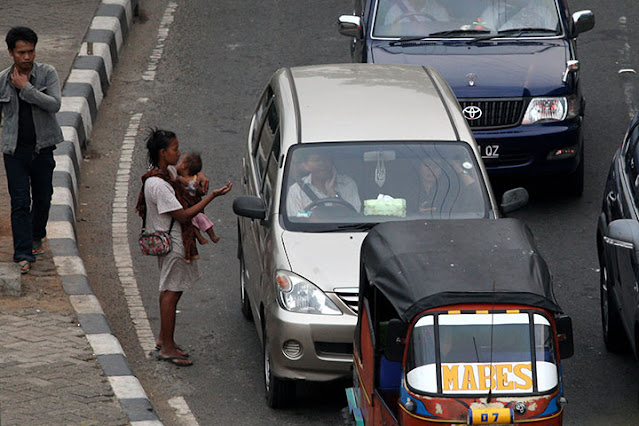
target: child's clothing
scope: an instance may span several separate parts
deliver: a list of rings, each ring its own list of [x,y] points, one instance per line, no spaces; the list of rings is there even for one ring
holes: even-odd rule
[[[197,228],[202,231],[206,231],[210,228],[213,227],[214,223],[203,213],[198,213],[192,220],[193,225]]]
[[[215,224],[203,213],[198,213],[192,220],[193,225],[201,231],[205,232],[211,228]],[[185,188],[190,195],[195,197],[197,194],[196,184],[197,182],[197,176],[193,176]]]

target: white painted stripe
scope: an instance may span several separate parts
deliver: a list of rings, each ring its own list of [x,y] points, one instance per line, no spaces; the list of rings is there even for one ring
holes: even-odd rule
[[[104,314],[99,301],[98,301],[97,297],[91,294],[86,294],[82,295],[70,295],[69,299],[76,312],[80,314]]]
[[[89,46],[87,42],[83,42],[79,51],[78,56],[101,56],[104,61],[107,78],[107,80],[110,84],[113,70],[113,62],[110,51],[110,47],[107,43],[91,42],[91,52],[89,52]]]
[[[177,418],[180,425],[185,426],[195,426],[199,425],[195,417],[191,411],[186,401],[182,396],[177,396],[179,397],[174,397],[168,400],[169,405],[174,409]]]
[[[163,426],[163,422],[162,424],[159,420],[151,420],[147,421],[134,421],[129,424],[132,426]]]
[[[120,5],[124,7],[127,21],[128,28],[132,27],[133,14],[131,2],[130,0],[103,0],[102,3],[105,4],[113,4]]]
[[[112,31],[115,37],[116,45],[117,52],[120,53],[122,48],[123,40],[122,31],[119,19],[115,17],[103,16],[95,16],[91,22],[90,29],[97,30],[103,30]]]
[[[86,336],[93,349],[94,355],[101,355],[120,354],[124,355],[124,352],[118,340],[111,334],[103,333],[101,334],[86,334]]]
[[[155,346],[155,339],[148,320],[135,279],[128,239],[129,233],[127,220],[129,212],[127,201],[128,197],[128,184],[130,179],[131,163],[128,159],[135,148],[135,143],[142,115],[141,113],[132,114],[121,148],[121,155],[117,172],[115,185],[116,195],[112,204],[112,247],[117,272],[129,310],[130,315],[138,336],[139,341],[147,357],[152,351]],[[122,201],[115,201],[116,198]]]
[[[632,68],[632,49],[630,43],[631,37],[627,22],[627,17],[623,16],[618,19],[618,20],[623,46],[619,51],[621,55],[618,61],[618,64],[621,69]],[[637,106],[635,105],[634,84],[634,80],[632,74],[627,74],[623,73],[619,74],[622,80],[622,84],[626,106],[628,107],[628,113],[631,121],[634,117],[635,111],[637,111]]]
[[[103,99],[103,94],[101,86],[100,77],[98,72],[94,70],[82,69],[72,69],[67,79],[67,83],[86,83],[91,85],[93,89],[94,94],[97,108],[99,107]]]
[[[118,399],[129,399],[138,398],[149,399],[145,392],[139,381],[136,377],[130,375],[128,376],[109,376],[108,379]]]
[[[62,96],[61,103],[60,112],[75,112],[81,115],[86,138],[89,139],[91,134],[92,128],[92,123],[90,107],[86,98],[79,96]]]
[[[76,256],[54,256],[53,259],[57,269],[59,275],[63,276],[72,275],[87,275],[84,265],[80,257]]]
[[[164,44],[169,33],[169,29],[174,19],[174,14],[178,5],[175,1],[170,1],[166,8],[158,30],[157,41],[156,47],[153,50],[146,71],[142,74],[142,79],[148,81],[153,81],[155,78],[157,68],[160,60],[161,60],[164,50]]]
[[[69,221],[53,221],[49,220],[47,223],[47,239],[54,239],[56,238],[61,239],[69,239],[76,240],[75,233],[73,226]]]
[[[77,163],[80,169],[82,162],[82,156],[78,134],[76,129],[72,126],[61,126],[63,134],[64,140],[67,141],[72,142],[74,146]]]

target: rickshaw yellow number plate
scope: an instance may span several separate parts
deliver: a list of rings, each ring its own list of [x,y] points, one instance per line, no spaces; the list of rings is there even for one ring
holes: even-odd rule
[[[503,424],[514,424],[514,414],[512,409],[506,408],[478,408],[476,409],[470,409],[468,417],[468,425]]]

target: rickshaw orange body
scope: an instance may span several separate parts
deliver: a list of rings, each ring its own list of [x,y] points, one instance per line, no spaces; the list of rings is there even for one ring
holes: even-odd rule
[[[354,347],[354,386],[348,390],[349,404],[358,424],[381,425],[533,424],[537,426],[562,425],[564,404],[560,359],[572,356],[572,332],[569,318],[562,314],[552,295],[547,267],[537,252],[528,228],[519,221],[507,219],[496,221],[474,220],[387,224],[374,227],[362,246],[362,271],[360,289],[359,315]],[[424,290],[430,273],[419,269],[427,266],[440,271],[435,274],[455,281],[469,273],[481,281],[472,265],[482,265],[481,252],[472,250],[457,258],[448,257],[444,235],[458,244],[473,246],[472,238],[483,238],[483,244],[495,243],[492,254],[524,254],[523,259],[506,261],[509,279],[529,280],[528,284],[511,284],[513,291],[490,281],[490,292],[484,292],[485,287],[474,280],[468,290],[458,290],[455,284],[445,285],[440,293]],[[465,271],[442,272],[442,265],[456,263]],[[489,353],[482,345],[482,335],[490,337]],[[484,273],[496,280],[504,279],[503,273]],[[464,335],[462,340],[450,338],[473,332],[472,343]],[[420,284],[406,284],[419,276],[425,280]],[[434,245],[423,241],[439,238],[440,244]],[[465,343],[475,351],[459,351]],[[512,268],[520,264],[523,271],[513,273]],[[393,353],[392,345],[400,349],[399,355]],[[446,257],[438,266],[437,255]],[[400,276],[397,283],[389,271]],[[420,298],[411,305],[410,297]],[[517,335],[509,336],[508,331],[515,331]],[[519,347],[520,353],[509,351]],[[429,247],[441,253],[429,252]],[[455,356],[466,356],[460,361]]]

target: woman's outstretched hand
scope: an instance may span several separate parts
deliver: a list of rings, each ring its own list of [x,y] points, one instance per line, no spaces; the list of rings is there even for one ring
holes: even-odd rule
[[[228,181],[226,185],[217,189],[213,191],[214,197],[221,196],[219,195],[224,195],[229,192],[232,188],[232,182],[230,181]]]

